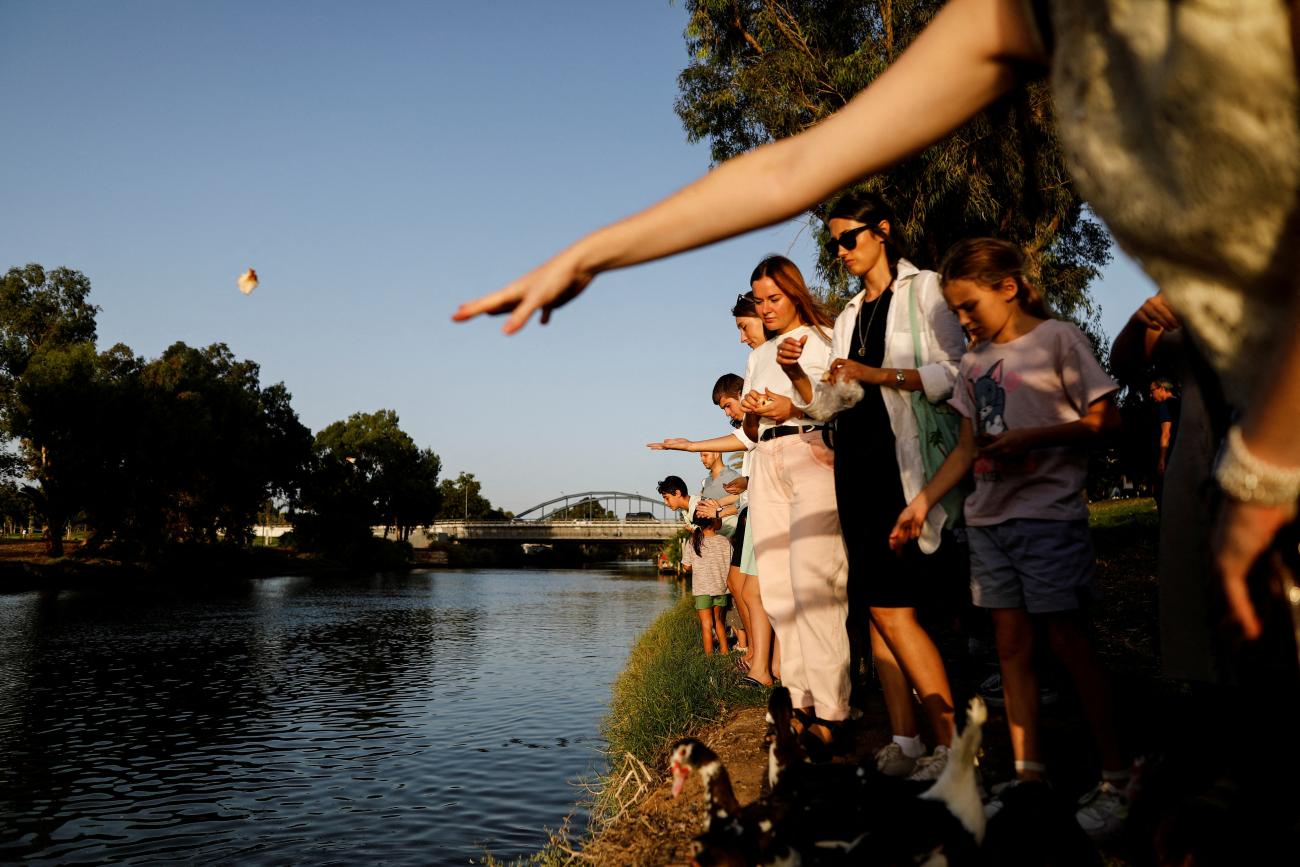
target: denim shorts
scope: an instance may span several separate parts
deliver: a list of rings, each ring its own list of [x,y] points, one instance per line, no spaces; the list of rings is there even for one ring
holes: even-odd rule
[[[1095,559],[1087,519],[1068,521],[1033,519],[1011,519],[996,525],[967,527],[970,555],[972,599],[975,605],[984,608],[1023,608],[1030,613],[1072,612],[1084,607],[1096,596]]]

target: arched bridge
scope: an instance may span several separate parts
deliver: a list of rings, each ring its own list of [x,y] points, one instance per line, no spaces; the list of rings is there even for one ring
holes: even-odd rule
[[[653,542],[671,538],[684,526],[681,519],[667,508],[660,498],[651,498],[640,494],[612,491],[591,491],[562,495],[524,510],[508,521],[442,520],[412,534],[411,542],[418,547],[435,540],[455,540],[467,542],[515,542],[519,543],[582,542],[601,542],[624,543]]]

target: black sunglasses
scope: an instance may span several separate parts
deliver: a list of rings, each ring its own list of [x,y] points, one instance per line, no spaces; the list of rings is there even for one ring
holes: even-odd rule
[[[856,247],[858,234],[871,229],[870,225],[864,225],[843,232],[838,238],[833,237],[823,245],[829,255],[836,256],[840,247],[847,251],[851,251]]]

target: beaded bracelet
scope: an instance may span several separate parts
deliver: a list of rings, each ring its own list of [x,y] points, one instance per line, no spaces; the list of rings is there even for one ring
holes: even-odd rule
[[[1241,502],[1272,506],[1284,506],[1294,515],[1300,494],[1300,467],[1283,467],[1261,459],[1250,452],[1245,443],[1239,426],[1234,426],[1229,429],[1215,472],[1215,478],[1221,489],[1229,496]]]

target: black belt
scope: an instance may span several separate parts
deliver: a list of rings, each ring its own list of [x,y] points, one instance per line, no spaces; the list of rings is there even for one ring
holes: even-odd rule
[[[778,426],[770,427],[760,433],[760,441],[765,441],[789,435],[799,434],[820,429],[819,425],[784,425]]]

